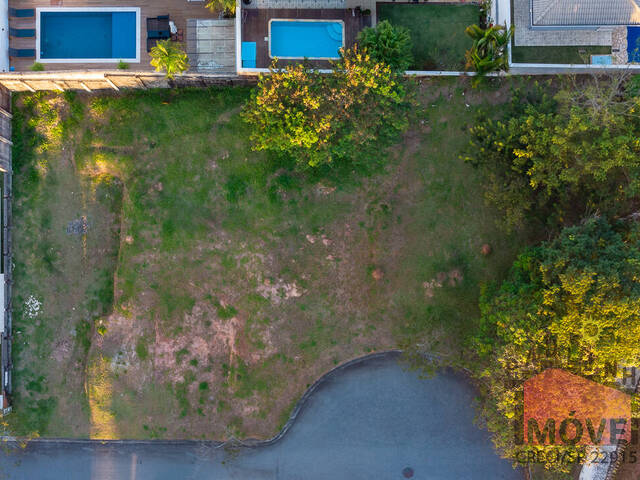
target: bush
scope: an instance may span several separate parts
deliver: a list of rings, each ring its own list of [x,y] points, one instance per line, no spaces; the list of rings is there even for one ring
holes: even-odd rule
[[[150,55],[152,59],[150,63],[158,72],[165,71],[167,79],[173,79],[175,75],[185,72],[189,69],[188,57],[180,45],[168,39],[159,41],[151,50]]]
[[[129,64],[121,60],[120,59],[117,65],[117,68],[121,70],[125,70],[129,69]]]
[[[265,150],[293,158],[300,167],[315,167],[343,162],[372,161],[380,147],[393,139],[408,127],[406,90],[400,78],[394,74],[389,66],[376,61],[368,54],[355,48],[344,51],[341,60],[333,63],[333,73],[324,75],[314,71],[304,64],[290,65],[278,71],[273,63],[269,75],[261,76],[259,82],[243,112],[244,119],[250,125],[251,139],[256,150]]]
[[[43,64],[39,62],[34,62],[30,68],[30,70],[35,71],[44,71],[45,69]]]
[[[374,60],[387,64],[395,71],[402,72],[406,71],[413,63],[412,48],[412,44],[408,28],[397,26],[393,26],[389,21],[385,20],[378,23],[375,28],[367,27],[360,31],[357,38],[357,41],[360,47],[368,52]]]
[[[507,71],[509,67],[507,52],[508,45],[513,35],[513,27],[508,28],[498,25],[494,25],[484,28],[474,24],[468,27],[465,31],[468,36],[473,40],[473,45],[466,53],[467,68],[473,69],[480,76],[486,75],[487,73],[499,71]]]

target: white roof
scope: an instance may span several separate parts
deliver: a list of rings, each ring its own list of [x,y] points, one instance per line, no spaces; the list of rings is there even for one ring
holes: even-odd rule
[[[620,25],[640,25],[640,0],[532,0],[532,20],[534,26],[578,26],[587,25],[591,26]]]

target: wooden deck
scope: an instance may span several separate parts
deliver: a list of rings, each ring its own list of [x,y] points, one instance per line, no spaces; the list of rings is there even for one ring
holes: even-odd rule
[[[140,33],[141,37],[140,58],[140,64],[130,63],[130,69],[141,71],[153,70],[149,63],[151,59],[146,51],[146,18],[169,14],[172,21],[176,24],[177,28],[183,30],[185,43],[187,34],[187,19],[215,19],[219,16],[205,8],[206,1],[168,0],[27,0],[9,0],[9,7],[18,9],[59,6],[64,7],[137,7],[141,8],[141,20]],[[43,65],[47,71],[56,70],[112,70],[116,68],[116,64],[112,63],[47,63]],[[11,48],[35,48],[35,38],[16,38],[10,37],[10,44]],[[10,65],[14,67],[16,71],[28,71],[35,60],[34,58],[26,59],[11,58]],[[19,28],[35,28],[35,18],[23,19],[18,19],[11,17],[9,26]]]
[[[269,55],[267,39],[269,35],[268,28],[269,19],[273,18],[288,19],[304,19],[343,20],[345,27],[345,44],[348,48],[355,43],[358,32],[370,21],[370,17],[364,17],[355,13],[352,9],[243,9],[242,42],[256,42],[256,68],[266,68],[270,66],[271,62]],[[330,65],[328,61],[312,61],[312,65],[318,68],[328,68]],[[279,65],[294,62],[292,61],[279,61]]]

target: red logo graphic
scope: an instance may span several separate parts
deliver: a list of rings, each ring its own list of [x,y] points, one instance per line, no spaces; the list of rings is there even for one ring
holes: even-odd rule
[[[524,385],[524,442],[531,445],[589,445],[596,446],[617,444],[620,439],[631,440],[631,396],[614,388],[605,386],[557,368],[550,368],[526,381]]]

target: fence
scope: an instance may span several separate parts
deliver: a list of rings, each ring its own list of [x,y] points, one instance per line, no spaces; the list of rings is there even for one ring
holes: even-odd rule
[[[4,87],[0,85],[0,148],[0,169],[3,173],[1,228],[1,242],[2,260],[0,267],[2,273],[1,277],[3,281],[2,290],[2,302],[0,306],[2,313],[0,332],[0,373],[1,377],[0,384],[0,415],[8,413],[11,409],[9,398],[12,392],[12,351],[11,347],[12,335],[12,286],[11,225],[12,221],[11,210],[12,185],[11,148],[11,93]]]
[[[4,73],[0,74],[0,85],[11,91],[28,91],[33,92],[41,90],[63,91],[68,90],[84,90],[89,92],[108,89],[116,91],[133,88],[137,89],[183,87],[236,86],[248,86],[255,85],[257,81],[257,76],[212,74],[187,74],[178,76],[171,80],[167,79],[163,74],[151,72],[95,71],[83,71],[79,72],[67,71],[54,71],[50,72],[34,72]]]

